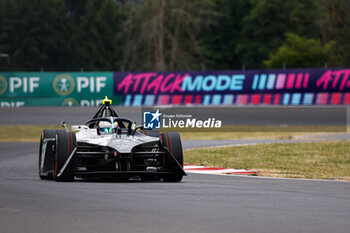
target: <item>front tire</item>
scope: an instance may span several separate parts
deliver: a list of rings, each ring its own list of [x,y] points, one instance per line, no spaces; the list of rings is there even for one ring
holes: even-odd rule
[[[54,160],[54,169],[53,176],[56,181],[73,181],[75,176],[65,173],[58,177],[58,174],[61,169],[65,163],[76,146],[76,137],[74,133],[68,132],[66,132],[61,130],[56,132],[56,152]]]
[[[161,134],[160,137],[161,146],[166,148],[172,153],[176,160],[183,169],[183,154],[181,140],[179,133],[175,132],[167,132]],[[183,176],[183,175],[182,171],[178,171],[176,174],[172,174],[166,175],[163,176],[163,180],[166,182],[178,182],[182,180]],[[166,165],[167,168],[172,169],[178,169],[178,167],[176,163],[170,157],[166,157],[165,159]]]

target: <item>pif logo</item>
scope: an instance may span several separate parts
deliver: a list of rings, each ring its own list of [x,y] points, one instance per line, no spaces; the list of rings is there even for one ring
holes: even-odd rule
[[[6,92],[8,84],[6,79],[1,75],[0,76],[0,95],[2,95]]]
[[[159,112],[159,108],[156,112],[144,112],[143,115],[143,127],[146,129],[160,129],[161,127],[161,117],[162,113]]]
[[[53,87],[56,93],[62,96],[66,96],[72,93],[74,89],[75,85],[74,79],[69,75],[67,74],[63,74],[59,75],[55,78],[53,83]]]

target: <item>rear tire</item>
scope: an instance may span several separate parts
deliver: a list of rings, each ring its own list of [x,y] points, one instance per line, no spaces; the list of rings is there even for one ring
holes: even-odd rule
[[[42,161],[43,154],[42,156],[43,143],[45,139],[54,138],[56,137],[56,134],[57,130],[44,129],[42,132],[40,140],[39,157],[39,176],[41,179],[48,180],[52,180],[53,178],[53,174],[51,171],[46,174],[47,175],[42,175],[42,170],[47,170],[45,171],[52,169],[50,159],[52,162],[52,160],[54,156],[54,150],[51,148],[46,148],[45,155],[45,160],[43,164],[43,168],[41,165]]]
[[[63,130],[59,130],[56,134],[56,154],[54,160],[54,169],[53,176],[56,181],[72,181],[74,180],[74,176],[69,174],[63,174],[59,177],[57,176],[59,172],[65,163],[76,146],[76,137],[74,133],[62,131]]]
[[[183,154],[181,140],[179,133],[175,132],[167,132],[161,134],[160,137],[161,146],[167,148],[173,155],[182,168],[183,166]],[[164,175],[162,179],[166,182],[178,182],[182,180],[183,176],[183,175],[182,171],[178,171],[176,174]],[[178,169],[178,167],[176,163],[171,159],[169,154],[169,157],[165,157],[166,166],[167,168],[174,169]]]

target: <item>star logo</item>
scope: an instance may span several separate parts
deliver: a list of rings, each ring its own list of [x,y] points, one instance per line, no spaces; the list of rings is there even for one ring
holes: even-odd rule
[[[156,109],[158,110],[154,113],[151,113],[151,114],[153,117],[151,121],[152,122],[157,119],[157,121],[159,121],[159,117],[163,114],[161,113],[159,113],[159,109]]]
[[[162,113],[159,112],[159,108],[157,111],[153,112],[149,112],[145,111],[143,114],[143,127],[146,129],[160,129],[161,127],[161,117]]]

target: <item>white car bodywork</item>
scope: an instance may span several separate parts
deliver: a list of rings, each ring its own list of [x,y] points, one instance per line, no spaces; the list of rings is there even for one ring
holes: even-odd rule
[[[133,135],[124,135],[126,134],[118,135],[116,133],[105,135],[98,135],[96,129],[91,129],[85,125],[73,125],[72,128],[73,131],[77,131],[76,136],[77,142],[81,142],[86,143],[109,147],[114,149],[121,153],[131,153],[132,149],[136,146],[142,144],[150,142],[159,142],[159,138],[147,136],[143,134],[137,132]]]

